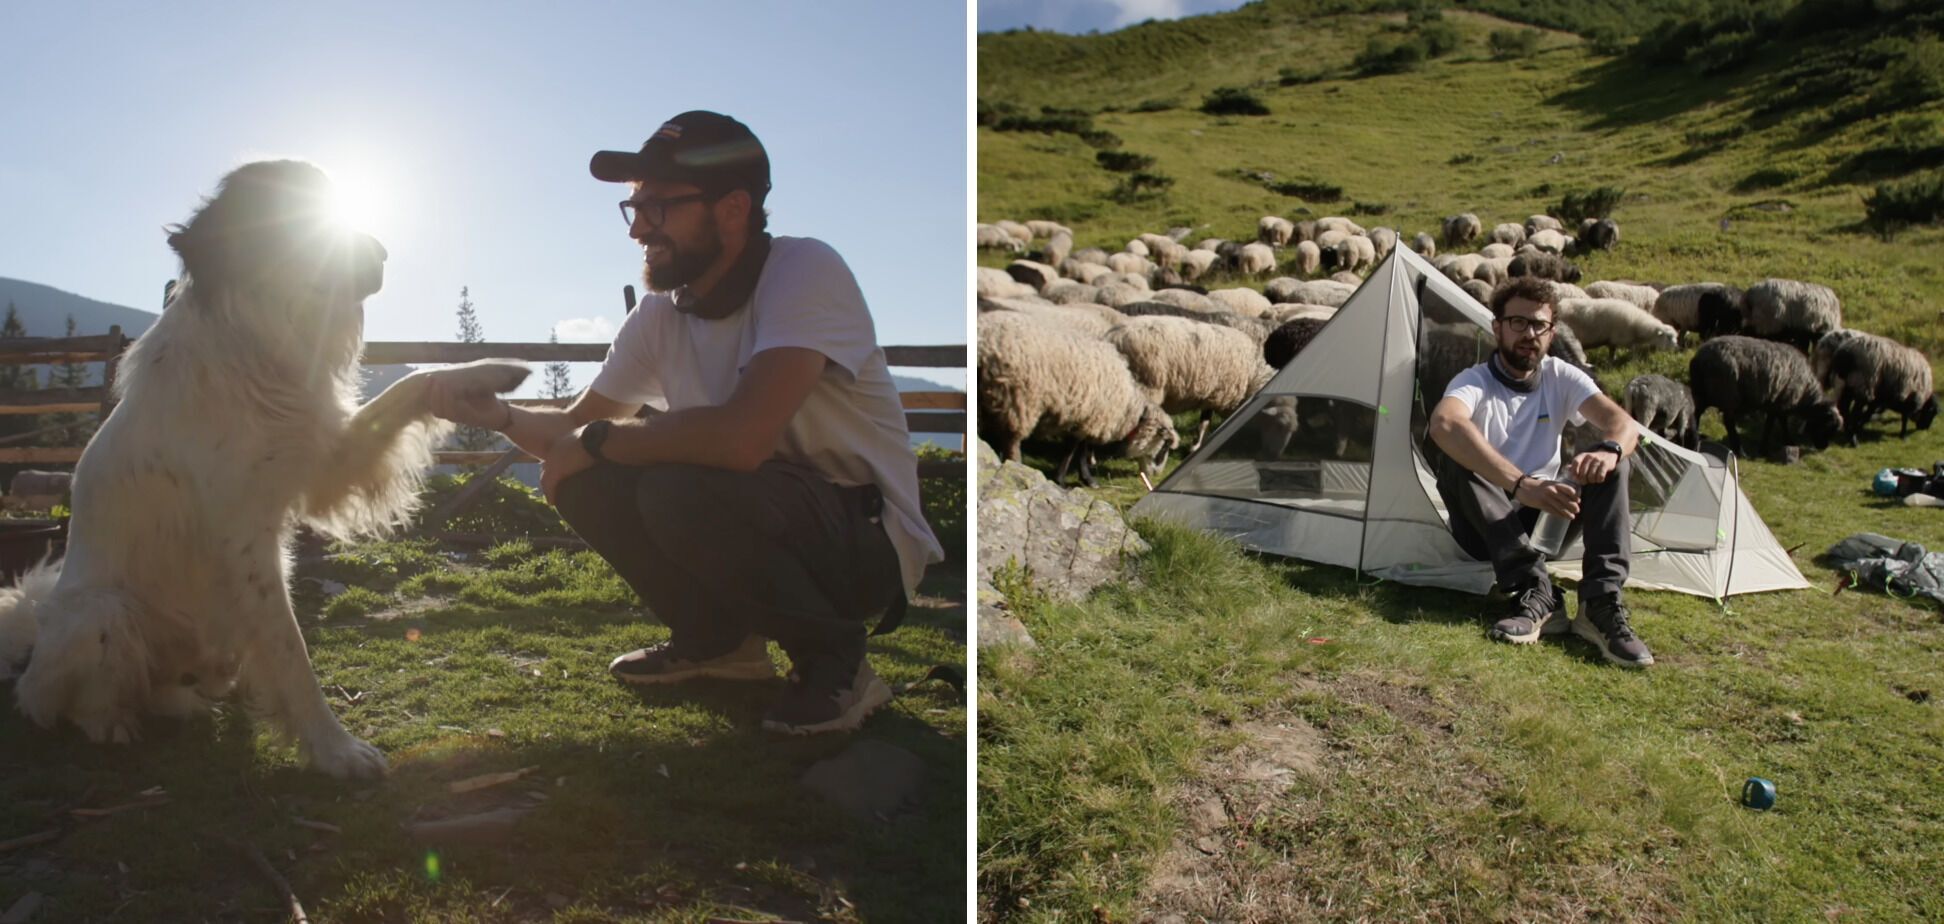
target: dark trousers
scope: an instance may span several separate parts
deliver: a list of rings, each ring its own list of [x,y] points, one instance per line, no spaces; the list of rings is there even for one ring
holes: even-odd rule
[[[558,510],[575,531],[606,559],[672,633],[672,641],[694,657],[711,657],[731,651],[752,633],[776,640],[799,668],[809,659],[830,658],[852,665],[864,656],[865,622],[905,599],[898,559],[882,523],[882,500],[875,487],[841,488],[806,466],[773,460],[750,474],[687,464],[626,466],[604,463],[570,477],[558,487]]]
[[[1453,536],[1470,556],[1492,562],[1499,588],[1514,594],[1547,580],[1543,555],[1530,545],[1529,536],[1540,511],[1520,505],[1504,491],[1447,457],[1441,458],[1437,485],[1445,503]],[[1625,458],[1601,484],[1580,487],[1580,512],[1568,529],[1566,544],[1584,536],[1583,574],[1578,595],[1582,600],[1619,593],[1629,575],[1628,546],[1630,527],[1628,485],[1632,463]]]

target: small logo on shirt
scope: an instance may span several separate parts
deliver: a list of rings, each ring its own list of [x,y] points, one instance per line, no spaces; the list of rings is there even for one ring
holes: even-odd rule
[[[1535,421],[1540,424],[1544,424],[1549,423],[1550,419],[1549,413],[1542,412]]]

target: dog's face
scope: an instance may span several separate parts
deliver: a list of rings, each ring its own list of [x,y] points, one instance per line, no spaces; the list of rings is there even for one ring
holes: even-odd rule
[[[355,306],[381,288],[386,251],[373,237],[342,225],[334,216],[332,180],[320,169],[302,161],[262,161],[241,166],[224,177],[217,192],[185,225],[173,229],[168,239],[198,289],[244,296],[255,302],[298,306]]]

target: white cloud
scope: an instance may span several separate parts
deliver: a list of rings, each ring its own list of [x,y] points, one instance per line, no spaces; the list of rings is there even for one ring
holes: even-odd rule
[[[1183,0],[1109,0],[1109,5],[1117,9],[1111,28],[1118,28],[1149,19],[1167,20],[1180,18],[1187,13]]]
[[[611,342],[615,332],[615,326],[609,318],[601,316],[596,317],[568,319],[557,322],[554,328],[554,333],[561,342]]]

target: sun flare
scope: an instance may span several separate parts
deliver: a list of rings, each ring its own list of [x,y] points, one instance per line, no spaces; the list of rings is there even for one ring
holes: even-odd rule
[[[387,219],[384,207],[386,197],[380,187],[367,174],[335,168],[330,170],[333,190],[329,208],[333,221],[346,228],[372,234],[380,233]]]

